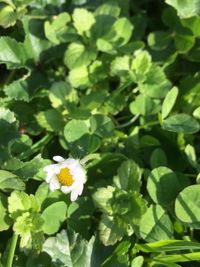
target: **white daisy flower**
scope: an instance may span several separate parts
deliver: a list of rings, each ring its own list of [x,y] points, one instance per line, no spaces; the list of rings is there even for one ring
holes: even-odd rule
[[[84,183],[86,182],[86,172],[79,161],[72,158],[65,159],[60,156],[55,156],[54,155],[53,160],[57,162],[56,164],[49,165],[44,168],[44,170],[46,173],[46,181],[49,185],[50,190],[53,191],[59,189],[64,193],[71,193],[70,197],[71,201],[75,201],[79,195],[80,196],[82,194],[83,190]]]

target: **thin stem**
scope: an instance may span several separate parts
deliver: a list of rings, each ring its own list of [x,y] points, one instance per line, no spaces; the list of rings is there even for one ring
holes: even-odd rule
[[[117,118],[118,123],[120,121],[122,121],[128,119],[129,119],[133,116],[131,115],[123,115],[125,116],[121,116],[120,118]]]
[[[152,122],[147,123],[144,125],[142,125],[137,128],[142,129],[143,129],[149,126],[159,125],[160,123],[158,121],[154,121]]]
[[[17,243],[18,237],[18,235],[14,233],[13,234],[9,250],[8,255],[7,264],[6,262],[6,267],[12,267],[13,260],[14,256]]]
[[[140,115],[137,115],[135,116],[129,121],[123,124],[116,126],[117,130],[118,129],[130,126],[132,124],[138,119]]]
[[[118,95],[129,86],[134,82],[130,81],[127,81],[129,82],[126,82],[118,86],[113,93],[108,96],[108,99],[111,100],[112,98],[117,96]]]
[[[48,134],[45,136],[37,142],[29,149],[23,153],[20,153],[22,154],[18,156],[20,160],[21,159],[25,159],[30,156],[36,153],[37,152],[52,139],[53,135],[49,134]]]
[[[196,178],[198,176],[195,174],[189,174],[185,173],[185,175],[189,177]]]
[[[100,154],[98,153],[92,153],[94,154],[90,154],[84,157],[80,162],[82,165],[86,164],[88,161],[99,158],[100,156]]]
[[[32,19],[47,19],[48,17],[49,16],[35,15],[29,15],[29,18]]]

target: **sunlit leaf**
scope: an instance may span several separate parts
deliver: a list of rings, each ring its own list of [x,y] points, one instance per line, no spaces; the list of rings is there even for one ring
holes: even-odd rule
[[[56,263],[56,262],[65,266],[74,267],[83,266],[87,267],[91,266],[92,263],[95,264],[95,260],[92,253],[93,251],[94,241],[94,237],[92,237],[89,241],[82,239],[80,235],[70,230],[68,231],[63,230],[54,237],[49,237],[45,242],[43,246],[43,251],[47,252],[52,258],[52,261]]]

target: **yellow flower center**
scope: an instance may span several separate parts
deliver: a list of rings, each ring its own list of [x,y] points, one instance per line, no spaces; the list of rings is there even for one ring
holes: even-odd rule
[[[71,186],[73,184],[74,180],[71,174],[70,175],[70,170],[66,167],[67,168],[63,168],[61,169],[59,174],[57,174],[58,179],[61,184],[67,186]]]

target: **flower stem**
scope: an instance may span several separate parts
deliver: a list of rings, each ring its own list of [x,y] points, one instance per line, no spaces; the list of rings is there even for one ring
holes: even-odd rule
[[[53,135],[52,134],[48,134],[46,135],[32,146],[32,147],[19,155],[18,158],[21,160],[25,159],[30,156],[31,156],[41,150],[44,146],[45,145],[53,138]]]
[[[95,159],[96,159],[100,157],[100,154],[98,153],[92,153],[94,154],[90,154],[84,157],[80,162],[80,163],[84,165],[85,164],[89,161]]]
[[[150,126],[159,125],[160,124],[159,121],[153,121],[148,123],[147,123],[138,127],[139,129],[143,129]]]
[[[116,126],[117,130],[118,129],[130,126],[132,124],[139,118],[139,115],[134,116],[130,121],[129,121],[123,124]]]
[[[18,237],[19,236],[15,233],[14,232],[12,238],[11,243],[9,249],[7,263],[6,262],[6,267],[12,267],[13,260],[14,256],[17,243]]]

